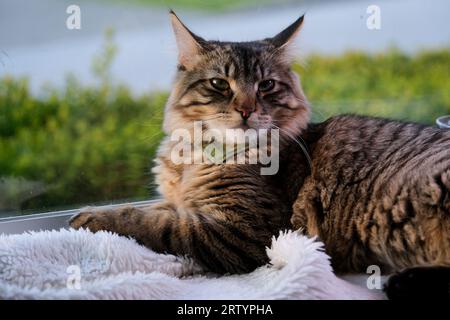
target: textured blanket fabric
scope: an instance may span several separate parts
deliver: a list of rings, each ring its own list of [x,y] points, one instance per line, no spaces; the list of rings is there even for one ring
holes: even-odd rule
[[[271,262],[249,274],[221,276],[206,274],[190,259],[164,254],[158,254],[137,244],[134,240],[106,232],[93,233],[83,230],[61,230],[57,231],[30,233],[19,235],[0,236],[0,299],[379,299],[383,297],[378,293],[349,283],[336,277],[333,273],[327,255],[323,252],[321,243],[294,232],[281,233],[266,250]]]

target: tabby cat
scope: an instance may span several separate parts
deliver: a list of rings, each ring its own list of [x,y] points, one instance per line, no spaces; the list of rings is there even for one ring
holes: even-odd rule
[[[145,208],[125,207],[110,209],[87,208],[70,220],[73,228],[88,228],[92,231],[107,230],[131,236],[155,251],[191,256],[207,269],[219,273],[239,273],[248,272],[267,262],[265,248],[280,230],[289,228],[302,229],[305,234],[318,237],[324,243],[336,272],[365,272],[368,265],[377,264],[387,273],[417,266],[439,266],[448,272],[450,265],[450,132],[417,124],[349,115],[336,116],[320,124],[310,124],[310,107],[301,89],[299,77],[291,70],[290,47],[303,22],[303,16],[274,37],[252,42],[229,42],[207,41],[193,33],[171,11],[171,17],[178,48],[178,68],[173,89],[166,106],[163,128],[167,136],[160,145],[154,171],[163,201]],[[260,175],[261,164],[227,164],[223,163],[175,164],[171,159],[171,152],[176,142],[169,138],[170,133],[180,128],[193,132],[193,121],[202,121],[203,127],[224,130],[229,128],[280,129],[279,171],[274,175]]]

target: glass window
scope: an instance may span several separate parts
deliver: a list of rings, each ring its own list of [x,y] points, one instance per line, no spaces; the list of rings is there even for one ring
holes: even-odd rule
[[[86,205],[127,202],[148,199],[156,196],[150,168],[159,142],[163,135],[161,128],[164,107],[176,66],[176,48],[168,17],[168,7],[172,8],[193,31],[207,39],[242,41],[260,39],[274,35],[306,11],[305,23],[297,42],[295,69],[300,75],[305,93],[311,103],[314,121],[321,121],[338,113],[358,113],[434,124],[436,118],[450,113],[450,21],[447,17],[450,5],[447,0],[382,0],[373,2],[345,0],[341,1],[211,0],[60,1],[54,0],[27,1],[23,0],[1,0],[0,5],[0,218],[5,217],[74,208]]]

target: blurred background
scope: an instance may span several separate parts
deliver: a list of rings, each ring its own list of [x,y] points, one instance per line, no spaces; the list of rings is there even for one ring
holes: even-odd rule
[[[0,0],[0,217],[4,217],[73,208],[85,205],[112,203],[147,199],[155,196],[150,170],[154,153],[162,136],[161,127],[164,106],[176,65],[176,48],[168,18],[168,8],[172,8],[194,32],[208,39],[240,41],[260,39],[274,35],[306,12],[304,26],[296,44],[298,59],[293,68],[300,74],[304,90],[312,105],[314,121],[322,121],[337,113],[357,113],[420,122],[433,125],[436,118],[450,112],[450,3],[446,0],[338,0],[261,0],[96,0]],[[74,11],[66,11],[71,4],[79,7],[80,29],[72,29]]]

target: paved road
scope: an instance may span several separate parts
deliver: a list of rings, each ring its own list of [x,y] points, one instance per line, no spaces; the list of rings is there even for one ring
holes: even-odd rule
[[[33,91],[37,93],[42,84],[49,82],[57,86],[63,84],[65,75],[70,71],[85,83],[94,82],[90,69],[92,58],[102,45],[102,31],[111,25],[116,31],[116,42],[120,50],[113,66],[113,79],[128,84],[134,93],[140,93],[154,89],[167,89],[170,85],[175,65],[176,51],[165,9],[114,4],[104,2],[53,0],[1,0],[0,5],[0,74],[26,75],[30,77]],[[275,33],[306,11],[305,25],[298,42],[298,51],[301,56],[313,52],[336,54],[349,49],[357,49],[369,51],[381,51],[393,45],[410,52],[426,48],[450,46],[450,20],[448,16],[450,5],[449,0],[388,0],[366,1],[353,1],[325,2],[319,5],[305,5],[292,3],[284,6],[261,7],[255,9],[218,14],[197,13],[185,10],[177,12],[193,30],[205,37],[226,40],[248,40],[267,37]],[[66,7],[75,3],[81,7],[82,30],[69,30],[65,27]],[[381,9],[381,30],[371,31],[366,28],[366,7],[371,4],[377,4]]]

